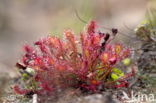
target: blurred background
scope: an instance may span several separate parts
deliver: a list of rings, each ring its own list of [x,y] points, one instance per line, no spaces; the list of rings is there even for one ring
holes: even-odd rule
[[[104,26],[109,28],[113,28],[113,27],[117,28],[122,32],[134,36],[133,31],[136,26],[143,20],[148,6],[152,5],[151,0],[0,0],[0,73],[8,72],[10,76],[14,76],[16,71],[14,66],[17,61],[21,58],[22,52],[22,46],[26,43],[32,44],[34,40],[36,40],[42,37],[49,35],[49,34],[61,36],[64,29],[69,28],[73,29],[77,35],[82,29],[86,25],[81,21],[80,21],[76,15],[76,10],[79,15],[83,20],[87,21],[92,20],[96,20],[99,25]],[[129,38],[128,40],[127,42],[131,42]],[[106,29],[101,29],[104,31]]]

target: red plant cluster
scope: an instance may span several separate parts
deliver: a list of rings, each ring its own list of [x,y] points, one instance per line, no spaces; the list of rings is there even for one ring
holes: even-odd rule
[[[123,47],[123,45],[119,44],[110,44],[111,36],[110,34],[106,33],[97,32],[96,25],[95,21],[91,21],[87,26],[86,31],[81,32],[80,38],[76,38],[71,30],[66,30],[64,33],[65,37],[64,41],[58,38],[53,36],[49,36],[38,41],[34,43],[34,47],[27,45],[24,46],[25,53],[22,58],[21,63],[17,63],[19,68],[24,70],[27,68],[32,68],[35,72],[31,77],[31,81],[35,84],[34,88],[31,84],[29,88],[23,88],[24,90],[21,89],[16,85],[14,89],[17,93],[21,94],[25,94],[31,91],[38,93],[41,92],[49,92],[53,91],[58,88],[64,88],[68,86],[83,88],[88,89],[86,90],[96,91],[100,85],[106,85],[107,83],[116,88],[122,87],[126,87],[125,82],[117,80],[121,84],[117,85],[114,82],[110,83],[111,80],[110,77],[112,70],[120,61],[129,56],[130,53],[128,48]],[[117,29],[112,29],[112,35],[115,36],[117,32]]]

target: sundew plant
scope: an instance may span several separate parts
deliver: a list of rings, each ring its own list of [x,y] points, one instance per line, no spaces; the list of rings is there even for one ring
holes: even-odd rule
[[[24,95],[32,93],[39,94],[49,93],[57,91],[57,89],[74,88],[80,88],[78,89],[94,92],[100,91],[100,86],[102,89],[111,88],[117,88],[128,87],[129,85],[127,78],[131,77],[131,76],[135,75],[135,72],[132,68],[132,71],[128,73],[124,73],[121,69],[116,66],[119,64],[128,65],[129,63],[130,49],[125,47],[120,43],[113,43],[115,44],[110,43],[117,33],[118,31],[117,29],[113,29],[111,34],[107,33],[103,33],[97,30],[97,26],[95,21],[90,21],[88,25],[86,26],[85,30],[80,33],[79,37],[75,36],[73,30],[65,30],[63,39],[53,36],[48,36],[39,40],[34,42],[34,46],[26,45],[25,44],[24,49],[25,53],[24,53],[21,60],[16,64],[21,75],[21,79],[22,83],[17,83],[14,87],[14,91],[19,94]]]

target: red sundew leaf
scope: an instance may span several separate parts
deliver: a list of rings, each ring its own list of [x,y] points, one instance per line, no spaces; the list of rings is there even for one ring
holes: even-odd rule
[[[65,30],[64,33],[66,37],[66,38],[69,42],[71,44],[72,48],[76,49],[76,46],[74,34],[71,30]]]
[[[63,52],[61,53],[65,52],[65,43],[64,43],[59,39],[58,38],[58,43],[60,51],[61,52]],[[63,54],[62,53],[62,55],[63,55]]]
[[[38,57],[34,59],[34,64],[37,65],[42,65],[43,63],[42,58]]]
[[[107,64],[109,60],[110,56],[111,55],[107,52],[103,52],[105,53],[102,53],[101,58],[103,64]]]
[[[78,55],[77,50],[77,46],[76,41],[74,35],[74,33],[70,30],[66,30],[64,33],[66,37],[66,39],[67,39],[69,44],[68,45],[70,51],[71,49],[73,56],[72,54],[73,61],[76,63],[74,63],[76,66],[77,57],[77,53]]]
[[[117,60],[117,59],[116,55],[113,55],[110,59],[109,57],[109,61],[111,65],[112,65],[116,64]]]
[[[30,64],[29,62],[35,58],[36,58],[37,55],[35,50],[31,47],[27,45],[25,45],[24,48],[25,52],[26,52],[22,59],[22,61],[26,66]]]
[[[80,35],[81,45],[82,51],[82,55],[85,56],[85,51],[86,43],[85,45],[86,39],[85,41],[86,38],[84,34],[82,32]]]
[[[36,74],[34,78],[36,82],[37,80],[37,82],[41,81],[41,76],[38,74]]]
[[[81,45],[84,46],[85,36],[82,32],[80,35]]]
[[[42,88],[48,92],[51,92],[53,90],[52,86],[50,86],[48,82],[43,82],[42,84],[41,82],[41,86],[40,84],[41,88]]]
[[[99,45],[101,40],[101,39],[100,35],[96,35],[94,38],[94,43],[95,45]]]
[[[48,39],[49,43],[48,42],[48,47],[51,53],[50,55],[52,55],[57,58],[62,57],[60,56],[64,57],[65,56],[65,52],[68,50],[64,49],[67,47],[65,45],[59,38],[55,37],[50,37],[49,35]]]
[[[105,47],[105,52],[107,52],[112,53],[113,51],[113,46],[109,44],[106,44]]]
[[[48,37],[49,45],[50,45],[54,48],[59,48],[60,44],[60,42],[59,38],[50,36]]]
[[[90,57],[90,53],[88,49],[85,49],[84,52],[86,58],[89,58]]]
[[[43,55],[50,55],[49,49],[45,46],[47,45],[42,44],[40,45],[38,45]]]
[[[17,85],[16,84],[13,88],[14,92],[21,95],[25,94],[29,92],[29,90],[22,89]]]
[[[88,46],[93,48],[93,49],[97,47],[98,46],[100,46],[101,40],[101,39],[100,35],[93,34],[95,35],[91,35],[88,39],[88,43],[89,45]]]
[[[75,48],[76,46],[75,39],[73,31],[69,30],[65,30],[64,33],[66,37],[66,38],[72,46],[72,48]]]
[[[123,49],[122,45],[120,44],[115,44],[114,49],[115,47],[115,52],[118,56],[120,54]]]
[[[35,45],[42,45],[42,42],[40,41],[38,41],[33,44]]]
[[[42,53],[46,54],[47,52],[48,54],[48,48],[47,50],[45,43],[44,45],[43,39],[42,39],[38,41],[34,43],[34,44],[38,46]]]
[[[84,49],[88,49],[90,47],[90,43],[89,40],[85,40],[84,43],[83,47]]]
[[[23,56],[22,61],[26,66],[29,65],[29,60],[31,59],[26,58],[28,57]]]
[[[67,39],[72,40],[70,41],[74,41],[74,34],[72,30],[68,29],[69,30],[65,30],[64,33]]]
[[[119,84],[120,85],[115,85],[115,89],[116,88],[126,87],[126,89],[129,85],[130,84],[126,81],[124,81]]]
[[[24,47],[23,48],[26,53],[33,53],[33,51],[34,51],[32,47],[28,45],[24,45]]]
[[[46,64],[50,65],[54,65],[55,62],[54,59],[50,58],[51,57],[47,57],[45,58]]]
[[[44,45],[42,44],[47,45],[48,39],[47,40],[48,37],[44,38],[42,38],[34,43],[34,45]]]
[[[88,24],[87,33],[90,35],[94,33],[95,33],[96,25],[95,21],[92,21]]]

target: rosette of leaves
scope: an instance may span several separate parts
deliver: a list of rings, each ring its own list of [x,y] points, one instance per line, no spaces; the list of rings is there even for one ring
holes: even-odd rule
[[[48,36],[39,40],[39,41],[35,42],[33,47],[25,44],[24,49],[25,53],[22,57],[22,59],[17,65],[22,75],[23,80],[25,85],[16,84],[14,87],[15,92],[19,94],[30,94],[36,93],[38,94],[53,93],[58,89],[64,89],[68,87],[78,88],[82,88],[88,91],[94,92],[98,91],[99,86],[103,86],[103,88],[110,87],[115,88],[128,87],[129,82],[125,79],[135,75],[134,69],[132,72],[125,74],[119,69],[115,68],[123,59],[127,58],[130,54],[130,50],[119,43],[115,44],[110,44],[113,35],[116,35],[117,30],[112,29],[112,35],[104,33],[97,31],[97,26],[95,22],[91,20],[84,31],[80,33],[80,38],[77,38],[71,30],[65,30],[63,40],[54,36]]]

